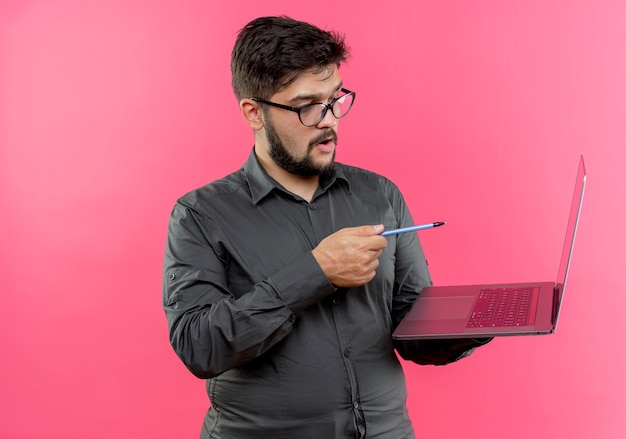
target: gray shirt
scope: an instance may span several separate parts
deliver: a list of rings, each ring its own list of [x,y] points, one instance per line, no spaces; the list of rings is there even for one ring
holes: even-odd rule
[[[405,358],[423,364],[444,364],[459,359],[478,344],[470,340],[423,342],[394,342],[391,333],[423,287],[432,284],[417,234],[411,233],[389,237],[374,279],[361,288],[337,289],[328,280],[310,252],[323,238],[342,228],[383,223],[387,229],[414,224],[399,189],[385,177],[357,168],[336,163],[333,175],[324,179],[310,203],[291,193],[266,174],[253,153],[241,169],[217,181],[189,193],[177,201],[171,216],[164,263],[163,304],[169,324],[170,341],[176,353],[195,376],[207,379],[207,389],[211,404],[202,429],[202,438],[351,438],[358,437],[395,439],[414,436],[405,405],[406,390],[403,372],[393,347]]]

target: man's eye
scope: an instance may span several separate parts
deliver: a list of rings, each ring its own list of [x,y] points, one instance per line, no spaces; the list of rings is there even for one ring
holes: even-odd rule
[[[315,110],[318,106],[318,104],[311,104],[301,107],[301,111],[300,109],[301,114],[304,114],[309,113]]]

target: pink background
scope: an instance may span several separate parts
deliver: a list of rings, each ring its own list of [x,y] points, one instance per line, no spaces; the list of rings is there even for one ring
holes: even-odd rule
[[[247,157],[253,140],[230,89],[229,55],[237,30],[255,16],[283,13],[346,33],[354,58],[342,71],[345,86],[359,93],[352,114],[340,123],[338,160],[383,172],[401,186],[417,222],[445,220],[448,226],[420,233],[436,283],[553,280],[556,275],[578,158],[584,153],[589,171],[588,188],[561,323],[555,336],[498,339],[465,361],[441,369],[405,364],[410,394],[409,409],[419,437],[544,438],[621,438],[626,436],[625,393],[624,290],[626,122],[626,4],[621,1],[389,1],[368,6],[359,1],[316,1],[310,8],[293,1],[246,2],[91,0],[3,0],[0,5],[0,268],[3,280],[0,313],[0,438],[195,438],[208,405],[203,382],[191,377],[169,346],[161,299],[161,265],[167,221],[176,197],[237,168]],[[485,415],[493,422],[489,428],[477,424]]]

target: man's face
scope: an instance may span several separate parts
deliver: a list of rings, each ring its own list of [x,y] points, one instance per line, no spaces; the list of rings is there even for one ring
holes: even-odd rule
[[[265,106],[263,110],[265,133],[269,157],[279,166],[290,173],[303,176],[323,175],[332,169],[337,141],[337,120],[329,109],[322,121],[313,127],[305,127],[299,120],[297,113],[273,107]],[[341,87],[341,79],[335,66],[317,73],[308,72],[301,74],[293,83],[269,99],[273,102],[295,107],[317,102],[329,102],[336,97]]]

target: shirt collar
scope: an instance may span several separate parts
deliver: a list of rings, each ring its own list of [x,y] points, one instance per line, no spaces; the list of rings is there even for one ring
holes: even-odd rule
[[[243,167],[244,172],[247,178],[252,200],[255,205],[259,202],[275,189],[286,191],[283,187],[271,177],[267,173],[260,163],[255,153],[253,148],[246,162]],[[324,192],[339,180],[345,181],[348,191],[350,191],[350,186],[349,181],[345,175],[341,166],[336,165],[331,175],[320,182],[321,187]]]

